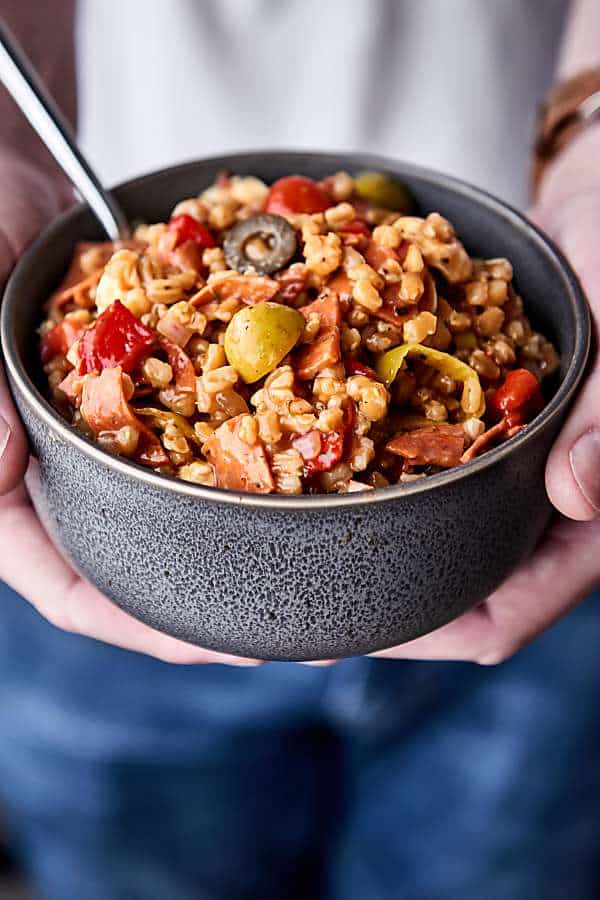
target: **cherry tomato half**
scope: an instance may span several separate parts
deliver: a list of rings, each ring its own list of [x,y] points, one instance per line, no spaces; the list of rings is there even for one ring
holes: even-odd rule
[[[42,339],[41,344],[41,355],[42,363],[45,364],[58,355],[66,355],[72,344],[86,331],[86,325],[76,320],[70,319],[64,319],[53,327]]]
[[[324,211],[332,205],[332,201],[326,192],[317,183],[310,179],[302,176],[290,176],[278,180],[271,187],[265,203],[264,212],[281,215],[302,213],[310,214]]]
[[[345,233],[354,234],[363,236],[369,239],[371,238],[371,231],[366,221],[357,218],[357,219],[347,223],[340,227],[340,232]]]
[[[171,218],[168,225],[169,229],[176,232],[178,236],[178,245],[188,241],[193,241],[202,249],[208,248],[216,246],[216,242],[215,238],[207,226],[199,222],[190,215],[182,213]]]
[[[503,383],[494,393],[489,402],[489,409],[493,417],[499,420],[505,418],[510,427],[524,424],[543,408],[544,402],[538,381],[532,373],[525,369],[516,369],[508,373]]]

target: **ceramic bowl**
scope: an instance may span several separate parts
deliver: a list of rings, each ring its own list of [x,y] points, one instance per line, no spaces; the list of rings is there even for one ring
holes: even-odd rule
[[[549,519],[550,509],[544,486],[544,462],[582,377],[587,357],[590,331],[586,304],[574,274],[556,248],[520,214],[489,195],[449,177],[390,160],[361,154],[305,152],[259,152],[202,160],[137,178],[115,189],[119,200],[132,220],[163,221],[177,201],[205,189],[220,170],[255,174],[270,182],[286,174],[299,173],[318,178],[336,171],[374,169],[395,174],[409,186],[421,212],[437,210],[450,219],[471,254],[486,257],[507,256],[514,265],[517,286],[535,325],[558,344],[563,362],[553,395],[543,412],[515,438],[464,466],[406,485],[357,494],[290,497],[233,493],[177,481],[108,454],[81,436],[55,413],[45,399],[34,339],[45,299],[64,272],[76,241],[102,237],[87,207],[77,207],[54,222],[22,256],[6,289],[1,318],[2,345],[11,387],[41,469],[41,493],[33,499],[46,528],[80,572],[127,612],[160,630],[203,647],[264,659],[299,660],[360,654],[404,642],[435,629],[485,599],[533,549]]]

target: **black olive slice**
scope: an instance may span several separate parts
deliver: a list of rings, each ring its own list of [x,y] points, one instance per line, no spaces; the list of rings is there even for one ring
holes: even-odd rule
[[[228,267],[242,273],[252,271],[265,275],[269,275],[283,268],[294,255],[297,245],[295,230],[284,217],[272,214],[261,214],[239,222],[229,230],[223,241],[223,250]]]

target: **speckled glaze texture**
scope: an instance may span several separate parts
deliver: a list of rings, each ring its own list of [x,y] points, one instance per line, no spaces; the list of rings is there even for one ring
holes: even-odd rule
[[[118,190],[129,215],[148,220],[163,219],[177,200],[200,191],[220,169],[259,174],[270,181],[292,171],[319,177],[338,169],[376,168],[396,172],[410,185],[422,209],[436,209],[451,218],[472,254],[509,256],[515,266],[517,282],[536,323],[558,342],[563,358],[560,389],[543,414],[513,442],[462,469],[401,488],[339,498],[250,498],[173,482],[107,456],[58,420],[36,390],[35,349],[31,339],[43,300],[64,269],[75,239],[99,235],[85,210],[67,215],[44,234],[21,262],[8,289],[2,315],[2,335],[11,384],[41,469],[41,492],[33,499],[46,527],[80,571],[103,592],[136,617],[172,635],[206,647],[266,659],[309,659],[359,654],[401,643],[438,627],[484,599],[534,547],[550,516],[543,478],[545,460],[584,368],[589,338],[588,316],[575,279],[560,256],[514,212],[475,190],[450,179],[387,160],[351,155],[265,153],[203,161],[138,180]]]

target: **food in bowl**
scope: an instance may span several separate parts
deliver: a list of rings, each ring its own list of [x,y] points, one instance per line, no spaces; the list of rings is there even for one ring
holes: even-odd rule
[[[514,435],[545,406],[540,382],[558,369],[559,357],[551,342],[532,329],[513,283],[513,269],[508,259],[471,259],[448,221],[434,211],[423,217],[412,214],[410,197],[402,184],[384,173],[337,173],[318,182],[294,174],[269,185],[252,176],[222,175],[199,196],[178,203],[168,222],[139,225],[130,243],[79,245],[64,283],[50,298],[41,330],[41,358],[52,403],[76,428],[109,451],[169,475],[208,486],[266,494],[347,493],[413,481],[464,463]]]

